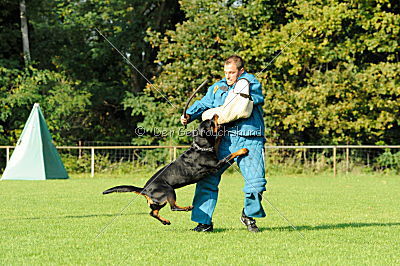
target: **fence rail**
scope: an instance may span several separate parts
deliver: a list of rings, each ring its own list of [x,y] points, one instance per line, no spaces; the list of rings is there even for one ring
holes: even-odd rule
[[[312,167],[316,168],[329,167],[335,177],[338,172],[338,165],[340,164],[340,169],[347,173],[353,165],[357,164],[369,166],[376,162],[378,158],[388,150],[396,150],[399,155],[397,161],[392,162],[394,159],[389,160],[393,164],[397,164],[400,168],[400,145],[325,145],[321,146],[317,145],[306,145],[300,146],[284,145],[280,146],[276,145],[265,145],[265,160],[267,163],[267,169],[274,166],[283,164],[297,166],[300,162],[303,167]],[[133,152],[128,152],[129,157],[125,154],[116,156],[113,160],[127,160],[133,162],[141,157],[134,151],[157,150],[169,149],[169,161],[173,161],[177,158],[179,149],[185,149],[191,146],[183,145],[153,146],[128,146],[118,146],[112,145],[110,146],[58,146],[56,147],[62,155],[66,151],[78,151],[73,155],[82,158],[83,154],[90,151],[90,163],[90,171],[92,178],[95,174],[96,158],[96,153],[109,154],[113,151],[127,151],[132,150]],[[10,159],[11,151],[16,146],[0,146],[0,160],[5,160],[5,165]],[[5,150],[5,157],[3,150]]]

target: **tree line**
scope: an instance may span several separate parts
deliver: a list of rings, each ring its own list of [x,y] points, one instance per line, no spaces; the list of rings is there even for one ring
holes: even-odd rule
[[[280,1],[256,0],[252,1],[168,0],[129,1],[123,0],[74,1],[58,0],[27,0],[22,1],[0,0],[0,118],[0,144],[15,144],[34,102],[40,103],[55,141],[59,144],[75,144],[78,140],[119,141],[130,141],[134,144],[175,144],[189,142],[188,138],[179,134],[158,135],[156,128],[179,132],[179,117],[190,94],[207,77],[210,85],[222,77],[223,59],[233,53],[245,58],[247,71],[256,75],[262,84],[265,97],[264,112],[267,141],[272,144],[398,144],[400,135],[399,118],[400,96],[399,71],[400,2],[392,0],[294,0]],[[100,36],[96,29],[100,30],[153,84],[152,86]],[[145,135],[135,133],[138,126],[145,129]],[[204,94],[204,89],[196,98]]]

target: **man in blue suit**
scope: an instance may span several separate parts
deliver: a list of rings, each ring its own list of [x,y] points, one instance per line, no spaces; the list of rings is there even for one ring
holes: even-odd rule
[[[243,157],[238,157],[236,161],[244,177],[245,185],[243,189],[244,194],[244,206],[241,217],[241,221],[247,228],[251,232],[259,232],[255,219],[266,216],[261,203],[262,198],[261,194],[265,189],[266,184],[264,158],[264,127],[262,106],[264,102],[264,98],[260,82],[252,75],[245,72],[243,59],[237,55],[233,55],[226,59],[224,66],[225,77],[208,88],[206,95],[200,100],[196,101],[187,111],[187,117],[181,117],[181,123],[185,125],[198,118],[207,110],[229,104],[224,102],[229,92],[236,92],[238,97],[249,97],[253,102],[253,109],[250,116],[233,121],[227,124],[227,133],[223,136],[219,147],[217,157],[221,159],[234,152],[242,148],[248,148],[249,154]],[[193,201],[192,221],[199,223],[193,230],[200,232],[209,232],[213,230],[212,216],[217,202],[218,194],[218,187],[222,174],[226,168],[217,173],[202,180],[196,185],[196,189]],[[241,108],[233,105],[228,112],[235,112]],[[231,104],[236,104],[233,100]]]

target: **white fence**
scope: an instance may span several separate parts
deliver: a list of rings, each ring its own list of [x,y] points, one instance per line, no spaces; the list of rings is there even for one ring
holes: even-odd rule
[[[336,145],[318,146],[314,145],[294,146],[267,146],[265,148],[265,159],[267,172],[272,170],[275,167],[286,168],[290,167],[295,168],[322,170],[327,171],[331,171],[335,177],[339,171],[347,173],[355,167],[359,166],[381,170],[392,167],[400,166],[400,145],[387,145],[383,146],[367,145]],[[62,155],[66,153],[73,154],[79,159],[83,159],[90,160],[90,171],[92,178],[95,174],[96,158],[96,153],[108,154],[113,154],[115,160],[123,160],[135,163],[141,160],[139,153],[148,150],[168,150],[168,155],[164,154],[165,159],[162,163],[175,160],[180,153],[190,146],[58,146],[57,148]],[[9,161],[14,146],[0,146],[0,160],[5,160],[4,165]]]
[[[400,170],[400,145],[326,145],[322,146],[316,145],[305,145],[303,146],[265,146],[266,152],[267,171],[275,165],[279,167],[285,166],[292,167],[298,167],[299,163],[304,169],[313,169],[316,171],[327,170],[328,167],[335,177],[340,172],[348,173],[356,168],[364,168],[366,171],[371,170],[383,170],[387,169]]]
[[[76,150],[78,155],[76,156],[79,158],[83,157],[84,151],[90,151],[90,168],[91,176],[94,177],[95,171],[95,152],[99,150],[115,150],[113,151],[122,150],[130,150],[161,149],[170,149],[169,156],[169,160],[172,161],[177,158],[178,149],[190,148],[190,146],[179,145],[177,146],[58,146],[56,147],[59,152],[62,153],[62,150]],[[0,155],[5,149],[5,159],[6,165],[10,158],[11,154],[11,150],[15,148],[15,146],[0,146]],[[128,160],[134,160],[134,156],[131,157],[133,158]]]

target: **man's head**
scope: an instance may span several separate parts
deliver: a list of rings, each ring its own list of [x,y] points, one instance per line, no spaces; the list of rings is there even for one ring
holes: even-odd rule
[[[225,60],[224,69],[225,77],[229,86],[234,84],[240,76],[241,75],[243,74],[244,70],[244,62],[242,58],[236,55],[232,55]]]

